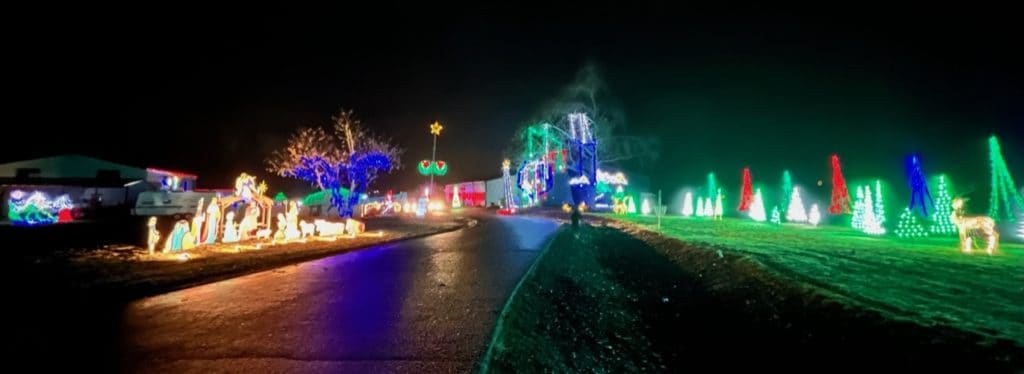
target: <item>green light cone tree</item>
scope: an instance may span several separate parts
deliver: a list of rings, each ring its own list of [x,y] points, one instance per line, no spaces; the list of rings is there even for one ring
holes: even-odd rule
[[[783,211],[783,213],[788,213],[788,209],[790,202],[790,193],[793,189],[792,177],[789,170],[783,170],[780,193],[781,192],[780,200]]]
[[[712,172],[707,175],[707,184],[706,199],[710,199],[714,198],[717,190],[718,190],[717,185],[715,174]]]
[[[928,236],[928,232],[918,220],[916,214],[906,207],[901,214],[895,232],[898,237],[903,238],[920,238]]]
[[[932,213],[931,222],[930,233],[936,235],[948,236],[958,234],[957,226],[951,222],[952,205],[952,201],[947,184],[946,179],[944,175],[940,175],[937,190],[935,201],[935,208]]]
[[[989,143],[991,167],[991,188],[989,212],[989,216],[996,221],[1014,221],[1015,210],[1024,209],[1024,199],[1016,192],[1016,186],[1003,158],[998,140],[995,136],[991,136],[988,141]]]

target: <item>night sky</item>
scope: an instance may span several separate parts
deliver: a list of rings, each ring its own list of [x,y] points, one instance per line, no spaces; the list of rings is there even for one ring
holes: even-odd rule
[[[249,9],[167,8],[27,10],[10,13],[7,36],[8,89],[14,96],[0,162],[74,152],[130,164],[198,172],[200,187],[224,187],[243,170],[265,176],[263,159],[298,126],[325,123],[339,107],[352,108],[367,125],[406,148],[404,169],[377,186],[411,187],[421,182],[413,163],[430,155],[429,123],[438,120],[446,126],[438,144],[438,156],[452,165],[445,181],[494,177],[514,129],[532,119],[587,63],[598,67],[608,88],[604,105],[625,113],[626,133],[656,137],[661,140],[660,158],[651,164],[619,164],[633,174],[649,176],[652,186],[674,191],[683,185],[701,185],[707,172],[716,171],[725,187],[738,186],[741,167],[751,166],[755,183],[776,186],[783,168],[791,169],[798,185],[829,179],[828,154],[840,153],[848,180],[879,176],[903,189],[903,156],[920,151],[927,173],[949,172],[958,191],[983,200],[988,194],[986,136],[999,134],[1011,172],[1020,180],[1024,175],[1024,59],[1019,56],[1022,32],[1012,12],[888,8],[881,12],[819,9],[816,17],[763,9],[712,11],[665,6],[623,10],[610,4],[529,10],[505,8],[480,9],[477,15],[463,9]],[[294,191],[304,183],[271,178],[271,190]]]

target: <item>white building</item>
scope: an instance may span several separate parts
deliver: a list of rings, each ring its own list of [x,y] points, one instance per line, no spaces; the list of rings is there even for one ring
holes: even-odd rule
[[[69,194],[76,206],[86,206],[90,205],[104,207],[133,205],[136,196],[143,191],[159,190],[178,191],[193,190],[198,176],[193,174],[150,168],[141,168],[75,154],[68,154],[0,164],[0,205],[4,205],[4,212],[11,191],[20,190],[27,192],[40,191],[50,196]]]

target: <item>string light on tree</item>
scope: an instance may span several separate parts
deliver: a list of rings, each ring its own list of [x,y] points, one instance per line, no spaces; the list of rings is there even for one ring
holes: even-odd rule
[[[875,215],[872,194],[870,187],[866,187],[864,195],[864,205],[863,226],[862,231],[870,235],[880,235],[885,234],[885,230]]]
[[[753,196],[752,191],[753,191],[750,171],[748,167],[743,169],[742,176],[741,194],[740,199],[740,203],[738,207],[738,211],[742,212],[746,212],[749,208],[752,201]]]
[[[875,218],[880,226],[884,226],[886,222],[886,214],[884,206],[884,196],[882,193],[880,180],[876,180],[875,186],[874,203],[874,212]]]
[[[938,235],[952,235],[957,233],[957,226],[952,222],[950,217],[953,212],[952,201],[946,181],[945,175],[940,175],[937,188],[937,196],[935,202],[935,208],[932,213],[932,224],[930,228],[931,234]]]
[[[901,213],[900,218],[895,231],[896,235],[901,238],[920,238],[928,236],[928,232],[924,228],[918,220],[916,215],[908,207]]]
[[[1024,239],[1024,217],[1021,218],[1018,229],[1018,236],[1022,239]]]
[[[811,225],[816,227],[820,223],[821,215],[817,204],[812,204],[810,211],[808,215],[808,221]]]
[[[686,192],[685,195],[682,210],[682,215],[685,217],[690,217],[694,215],[693,197],[691,192]]]
[[[781,213],[778,207],[779,206],[774,206],[773,208],[771,217],[770,222],[777,225],[781,225]]]
[[[864,188],[863,186],[858,186],[856,193],[856,199],[854,203],[854,209],[853,216],[851,220],[851,228],[858,230],[863,230],[863,224],[865,211]]]
[[[718,190],[717,185],[715,174],[712,172],[707,175],[707,187],[706,198],[713,198],[716,190]]]
[[[989,205],[989,217],[998,222],[1003,220],[1014,221],[1014,210],[1024,210],[1024,199],[1016,190],[1016,186],[1004,160],[998,140],[995,136],[991,136],[988,141],[990,152],[991,174],[991,191]]]
[[[836,153],[831,156],[832,178],[832,185],[833,185],[830,205],[829,206],[829,213],[834,215],[841,214],[850,214],[850,203],[846,183],[842,174],[839,157]]]
[[[791,196],[789,200],[789,205],[786,211],[786,220],[790,222],[806,222],[807,218],[806,211],[802,202],[802,200],[797,187],[793,187]]]
[[[760,189],[757,189],[754,195],[752,200],[751,205],[748,210],[749,217],[754,220],[758,222],[763,222],[767,219],[765,209]]]
[[[790,203],[790,196],[789,191],[793,190],[792,178],[789,170],[784,170],[783,172],[780,193],[781,191],[781,206],[785,209],[784,212],[788,214],[788,207]]]
[[[717,192],[716,197],[715,205],[713,214],[714,218],[718,220],[722,219],[724,213],[723,204],[723,195],[720,187]]]

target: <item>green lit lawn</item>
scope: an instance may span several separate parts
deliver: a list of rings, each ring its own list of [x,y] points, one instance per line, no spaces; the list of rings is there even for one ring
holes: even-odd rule
[[[926,325],[941,324],[996,337],[1011,339],[1024,346],[1024,244],[1003,241],[997,255],[989,256],[980,251],[967,256],[958,252],[956,237],[930,238],[913,241],[891,237],[871,237],[845,227],[827,226],[815,228],[803,225],[776,226],[743,219],[727,219],[720,221],[665,216],[662,221],[662,233],[705,248],[743,254],[783,277],[812,285],[837,298],[879,311],[893,317],[913,320]],[[608,217],[651,226],[656,222],[654,217],[604,215]]]

